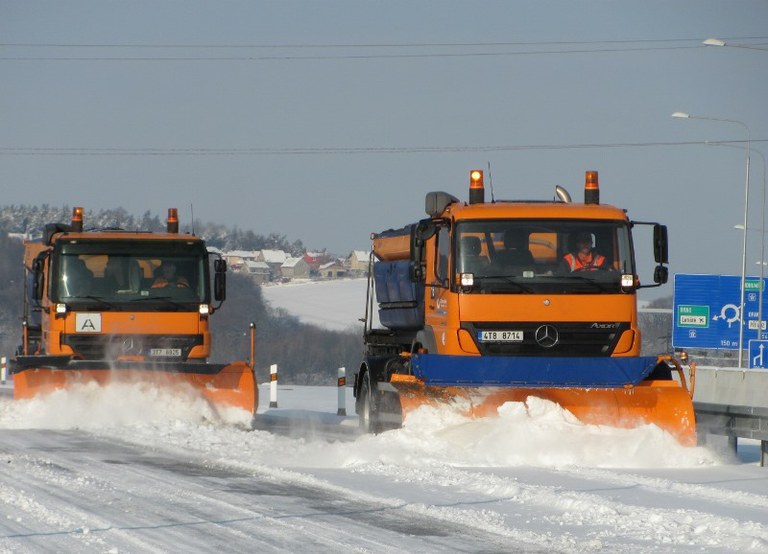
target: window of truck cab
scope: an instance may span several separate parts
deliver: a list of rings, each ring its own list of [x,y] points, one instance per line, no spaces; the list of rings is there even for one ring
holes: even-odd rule
[[[172,302],[178,306],[188,305],[191,310],[201,303],[208,303],[210,296],[208,281],[209,271],[206,252],[201,241],[120,240],[96,240],[81,239],[60,242],[53,251],[51,292],[53,300],[75,305],[92,305],[100,303],[114,307],[140,303],[150,306],[165,302]],[[175,277],[165,280],[164,286],[159,286],[162,267],[172,265],[175,270]]]
[[[450,285],[450,254],[451,250],[450,229],[448,225],[440,226],[436,238],[437,242],[436,245],[435,270],[436,282],[432,284],[446,287]]]
[[[473,274],[472,287],[463,287],[464,293],[536,293],[559,294],[590,293],[615,293],[621,291],[620,280],[622,274],[635,274],[635,268],[629,224],[624,220],[582,220],[548,219],[507,220],[496,219],[460,221],[456,224],[454,245],[457,277],[462,274]],[[591,240],[594,252],[604,264],[599,268],[588,267],[584,270],[572,271],[565,261],[566,254],[577,252],[576,237],[587,232]]]

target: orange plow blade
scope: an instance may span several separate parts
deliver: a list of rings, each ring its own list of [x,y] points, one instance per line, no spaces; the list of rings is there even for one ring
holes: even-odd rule
[[[400,405],[403,415],[425,404],[437,405],[462,400],[468,404],[467,415],[471,417],[496,416],[498,408],[507,402],[526,402],[529,397],[535,397],[554,402],[570,412],[585,424],[604,425],[621,428],[632,428],[647,424],[653,424],[674,436],[678,442],[685,446],[696,446],[695,418],[693,405],[688,391],[674,381],[660,380],[645,381],[634,387],[620,388],[577,388],[465,387],[444,387],[426,386],[413,376],[393,375],[391,383],[399,393]]]
[[[193,390],[217,408],[228,407],[243,409],[254,415],[258,404],[258,394],[253,371],[246,362],[235,362],[228,364],[154,363],[119,361],[105,366],[105,362],[73,361],[62,367],[46,367],[26,368],[14,373],[14,399],[27,399],[83,383],[95,382],[102,386],[114,383],[138,383],[147,384],[170,390]]]

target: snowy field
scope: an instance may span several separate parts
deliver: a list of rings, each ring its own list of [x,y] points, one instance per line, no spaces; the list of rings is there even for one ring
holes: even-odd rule
[[[262,385],[255,431],[243,412],[215,412],[203,402],[133,385],[105,389],[81,388],[29,401],[12,402],[5,387],[0,396],[0,552],[480,552],[642,553],[647,552],[768,552],[768,468],[759,467],[759,448],[756,442],[741,441],[738,455],[730,454],[721,444],[684,449],[656,427],[626,430],[584,425],[554,405],[543,401],[503,405],[497,418],[471,421],[450,408],[424,408],[411,414],[402,429],[371,436],[359,434],[350,391],[346,390],[347,417],[337,416],[337,390],[333,387],[279,387],[278,408],[269,408],[268,385]],[[349,280],[335,290],[312,284],[311,318],[354,302],[334,296],[360,283]],[[348,317],[358,318],[356,305]],[[295,287],[297,298],[307,292]]]
[[[345,331],[350,330],[362,330],[362,324],[359,320],[365,316],[365,309],[367,278],[321,281],[311,281],[263,286],[261,288],[264,299],[274,308],[281,308],[299,317],[300,321],[333,330]]]

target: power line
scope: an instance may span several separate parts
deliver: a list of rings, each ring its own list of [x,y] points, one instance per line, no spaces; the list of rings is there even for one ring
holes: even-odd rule
[[[661,39],[590,40],[574,41],[517,41],[433,43],[423,42],[387,43],[346,43],[272,44],[204,44],[182,43],[178,44],[158,43],[0,43],[0,47],[28,47],[95,48],[153,48],[162,49],[185,48],[278,49],[288,48],[292,49],[313,48],[321,49],[326,48],[401,48],[424,47],[497,47],[520,46],[554,46],[577,45],[621,44],[635,44],[685,42],[703,43],[703,38],[668,38]],[[768,35],[757,37],[723,37],[723,40],[768,40]]]
[[[650,142],[604,143],[542,144],[531,145],[443,146],[375,147],[298,147],[276,148],[119,148],[73,147],[66,148],[48,147],[0,147],[0,156],[216,156],[325,155],[394,154],[514,151],[535,150],[562,150],[616,148],[636,148],[672,146],[710,145],[715,141],[652,141]],[[733,140],[731,141],[716,141],[717,144],[743,144],[745,141]],[[768,142],[768,139],[752,139],[751,143]]]
[[[130,61],[134,62],[205,61],[278,61],[384,59],[395,58],[445,58],[492,57],[569,54],[632,52],[705,48],[701,39],[679,39],[643,39],[637,40],[522,42],[412,43],[327,44],[270,44],[254,45],[232,44],[159,44],[141,43],[133,44],[123,43],[103,44],[27,43],[1,43],[0,47],[89,49],[213,49],[300,50],[315,49],[319,50],[338,49],[346,50],[387,49],[413,49],[440,48],[463,49],[484,48],[484,51],[432,52],[379,52],[324,54],[305,54],[209,55],[141,56],[119,55],[48,55],[44,56],[24,55],[2,56],[0,61]],[[726,40],[768,40],[768,37],[739,37]],[[491,49],[510,48],[540,48],[532,50],[495,51]],[[672,44],[681,42],[694,44]]]
[[[99,56],[4,56],[0,57],[0,61],[112,61],[143,62],[222,61],[299,61],[322,60],[359,60],[363,59],[446,58],[494,57],[566,54],[605,53],[674,50],[706,48],[705,46],[675,46],[673,47],[651,47],[596,49],[519,51],[515,52],[481,52],[435,53],[370,54],[310,55],[274,55],[252,56]]]

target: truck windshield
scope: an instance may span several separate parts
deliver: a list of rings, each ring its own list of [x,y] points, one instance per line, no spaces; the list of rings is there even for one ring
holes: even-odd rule
[[[128,304],[144,303],[151,305],[153,301],[160,303],[190,304],[190,309],[196,309],[197,304],[209,302],[207,256],[200,241],[132,241],[82,240],[62,243],[52,257],[51,275],[52,299],[70,304],[99,302],[106,305],[121,306]]]
[[[472,274],[472,287],[461,287],[468,293],[539,293],[556,294],[620,292],[621,274],[635,274],[629,228],[626,221],[520,220],[460,221],[455,228],[456,274]]]

